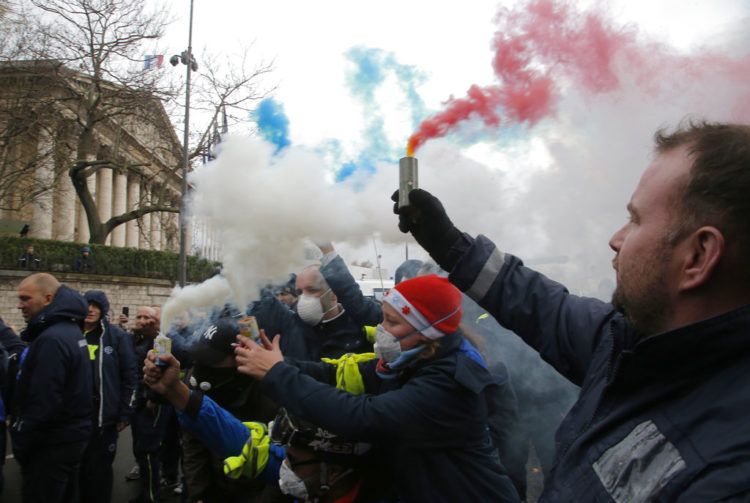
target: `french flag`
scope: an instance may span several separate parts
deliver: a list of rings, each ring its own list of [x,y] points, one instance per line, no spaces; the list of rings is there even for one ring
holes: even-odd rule
[[[147,70],[154,68],[161,68],[163,64],[164,55],[160,54],[161,55],[146,55],[144,61],[144,69]]]

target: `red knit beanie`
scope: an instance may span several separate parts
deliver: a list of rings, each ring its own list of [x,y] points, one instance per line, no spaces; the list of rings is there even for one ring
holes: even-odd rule
[[[445,278],[432,274],[409,279],[399,283],[385,295],[383,300],[390,305],[413,326],[425,336],[431,339],[437,339],[447,334],[455,332],[458,328],[462,315],[461,307],[462,293]]]

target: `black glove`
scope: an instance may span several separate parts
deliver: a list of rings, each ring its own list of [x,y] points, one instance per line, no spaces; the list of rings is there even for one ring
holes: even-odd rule
[[[394,202],[394,213],[399,215],[399,229],[405,233],[410,232],[417,241],[443,269],[450,271],[455,263],[455,259],[451,260],[448,256],[452,246],[462,237],[462,233],[455,227],[446,213],[441,201],[425,190],[419,189],[414,189],[409,192],[409,206],[398,209],[399,191],[395,191],[391,198]]]

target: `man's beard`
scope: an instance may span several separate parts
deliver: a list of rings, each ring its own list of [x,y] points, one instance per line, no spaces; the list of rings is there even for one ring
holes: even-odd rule
[[[623,313],[635,330],[643,337],[664,331],[668,321],[673,312],[668,296],[667,288],[664,282],[662,255],[658,254],[658,260],[647,260],[640,264],[639,271],[630,271],[630,277],[626,289],[622,281],[618,281],[612,296],[611,302],[617,311]]]

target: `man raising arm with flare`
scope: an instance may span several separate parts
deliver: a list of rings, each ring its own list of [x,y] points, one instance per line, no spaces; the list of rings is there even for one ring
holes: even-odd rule
[[[503,325],[517,333],[561,373],[582,388],[580,397],[558,430],[556,464],[541,499],[548,501],[711,501],[750,498],[750,425],[744,412],[750,410],[750,305],[750,217],[750,125],[691,123],[672,134],[656,133],[656,156],[643,175],[629,203],[630,220],[610,238],[618,282],[611,304],[569,294],[565,287],[524,266],[518,258],[502,252],[486,236],[471,237],[455,228],[438,199],[423,190],[411,191],[409,215],[395,207],[401,231],[410,233],[450,275],[450,281],[473,298]]]

